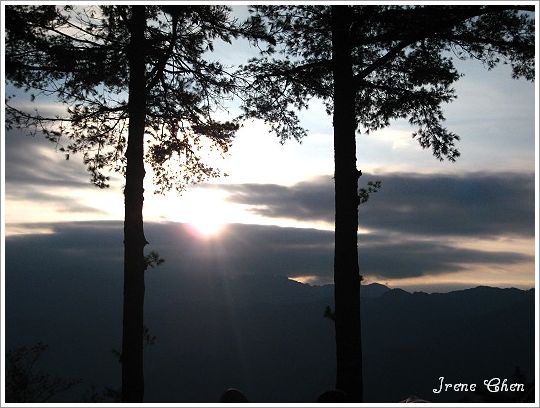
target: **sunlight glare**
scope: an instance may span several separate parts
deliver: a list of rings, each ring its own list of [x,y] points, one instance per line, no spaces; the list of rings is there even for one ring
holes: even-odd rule
[[[186,203],[185,212],[185,221],[197,231],[201,235],[206,237],[218,235],[224,228],[226,221],[222,213],[224,205],[224,196],[220,191],[207,189],[198,189],[193,191]]]

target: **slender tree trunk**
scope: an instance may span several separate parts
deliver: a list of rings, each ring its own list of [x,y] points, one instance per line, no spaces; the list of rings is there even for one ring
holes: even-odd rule
[[[128,140],[126,155],[125,214],[124,233],[124,293],[123,316],[122,361],[122,402],[142,402],[144,393],[143,354],[143,314],[145,285],[144,280],[145,267],[144,262],[144,247],[147,243],[144,235],[142,210],[144,197],[143,183],[145,174],[144,163],[145,95],[145,68],[144,35],[146,20],[144,6],[133,6],[130,28],[129,65],[129,117]]]
[[[335,246],[334,269],[335,295],[335,316],[337,367],[336,388],[347,392],[354,402],[361,402],[363,397],[360,310],[360,281],[358,261],[357,233],[358,227],[358,173],[356,166],[356,149],[355,134],[357,125],[355,115],[355,96],[352,84],[353,80],[351,50],[349,37],[350,17],[346,6],[332,6],[332,45],[334,96],[334,113],[333,117],[335,166]]]

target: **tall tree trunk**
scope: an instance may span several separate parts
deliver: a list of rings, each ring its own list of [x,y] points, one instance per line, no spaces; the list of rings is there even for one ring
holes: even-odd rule
[[[334,269],[335,295],[335,316],[337,367],[336,387],[348,393],[354,402],[361,402],[363,397],[360,310],[360,281],[358,261],[357,233],[358,227],[358,173],[356,166],[356,149],[355,134],[357,125],[355,115],[355,96],[353,88],[353,80],[351,50],[349,35],[350,17],[346,6],[332,6],[332,48],[334,92],[334,112],[333,116],[335,167],[335,246]]]
[[[145,174],[144,165],[144,141],[145,113],[146,109],[144,36],[146,21],[144,6],[133,6],[130,25],[129,68],[129,117],[128,140],[126,155],[125,214],[124,233],[124,294],[123,317],[122,362],[122,402],[142,402],[144,393],[143,354],[143,314],[145,285],[144,280],[145,265],[144,260],[144,247],[147,243],[144,235],[142,210],[144,197],[143,183]]]

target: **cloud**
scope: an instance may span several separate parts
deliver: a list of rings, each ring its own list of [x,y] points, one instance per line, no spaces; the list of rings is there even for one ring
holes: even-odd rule
[[[80,200],[63,195],[46,193],[42,191],[30,189],[26,185],[18,186],[14,186],[11,184],[6,189],[6,200],[29,200],[40,203],[40,205],[45,203],[55,205],[59,213],[83,213],[101,215],[107,214],[107,211],[97,208],[82,204]]]
[[[359,261],[361,272],[377,279],[408,278],[443,274],[462,271],[466,269],[472,269],[476,266],[483,265],[512,265],[524,262],[532,262],[535,258],[520,253],[508,251],[495,251],[472,250],[434,241],[417,240],[401,241],[393,242],[370,242],[360,245],[359,254]]]
[[[72,160],[65,160],[65,155],[56,152],[53,144],[45,139],[42,135],[31,136],[20,130],[7,131],[5,144],[6,152],[6,184],[15,186],[52,187],[84,188],[89,186],[89,176],[78,157]]]
[[[513,235],[529,237],[534,236],[534,174],[510,173],[471,173],[463,175],[426,175],[410,173],[388,173],[379,175],[365,174],[360,180],[361,187],[369,180],[382,180],[382,189],[360,208],[359,220],[362,227],[379,231],[391,231],[409,235],[448,236],[490,236]],[[268,217],[287,218],[305,221],[325,221],[333,224],[334,210],[334,193],[333,180],[328,176],[296,184],[290,187],[268,184],[225,185],[220,187],[230,192],[229,201],[253,206],[252,212]]]
[[[334,197],[333,182],[331,176],[321,176],[310,181],[301,182],[289,187],[275,184],[240,184],[219,186],[232,194],[228,197],[228,201],[255,206],[252,210],[253,212],[267,217],[290,218],[305,221],[324,221],[333,222]]]
[[[5,189],[7,202],[19,202],[32,203],[35,208],[45,205],[54,205],[58,213],[107,215],[108,211],[96,208],[89,204],[86,197],[97,192],[97,188],[90,183],[90,177],[78,155],[71,156],[70,160],[65,160],[65,155],[55,150],[55,146],[42,135],[31,136],[19,130],[6,131],[6,162]],[[16,206],[11,207],[10,217],[17,219],[24,219],[24,213]],[[100,203],[90,202],[98,207]]]
[[[146,236],[151,244],[146,250],[156,250],[167,261],[158,271],[173,274],[192,274],[212,280],[219,276],[239,276],[249,274],[261,276],[316,276],[322,281],[331,281],[333,274],[333,232],[312,229],[286,228],[271,226],[229,224],[221,236],[211,239],[203,239],[192,233],[186,225],[175,223],[146,223]],[[10,236],[6,237],[6,268],[21,268],[38,270],[49,267],[65,270],[94,267],[100,274],[121,273],[123,251],[122,242],[122,222],[80,222],[49,224],[38,224],[41,228],[47,226],[52,230],[53,234]],[[513,265],[523,262],[531,262],[533,257],[516,252],[493,252],[455,247],[448,243],[415,239],[403,240],[376,234],[368,234],[361,237],[359,261],[362,275],[374,278],[399,278],[434,275],[461,271],[484,265]],[[34,256],[26,257],[31,252]]]

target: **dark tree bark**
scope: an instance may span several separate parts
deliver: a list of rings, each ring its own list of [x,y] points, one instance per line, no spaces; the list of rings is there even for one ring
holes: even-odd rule
[[[145,174],[144,165],[144,138],[146,101],[145,88],[145,66],[144,35],[146,20],[144,6],[133,6],[130,27],[129,69],[129,105],[128,109],[129,117],[128,140],[126,155],[125,213],[124,234],[124,290],[122,356],[122,402],[142,402],[144,394],[143,351],[143,312],[145,287],[144,278],[145,267],[144,260],[144,248],[147,243],[144,235],[142,210],[143,206],[143,183]]]
[[[333,116],[335,167],[335,246],[334,269],[335,295],[335,316],[337,367],[336,388],[345,391],[354,402],[361,402],[363,397],[360,310],[360,281],[358,261],[357,233],[358,227],[358,179],[359,173],[356,167],[356,147],[355,134],[357,126],[355,115],[355,98],[353,80],[351,49],[349,34],[351,22],[349,13],[346,6],[332,6],[332,66],[334,86],[334,112]]]

